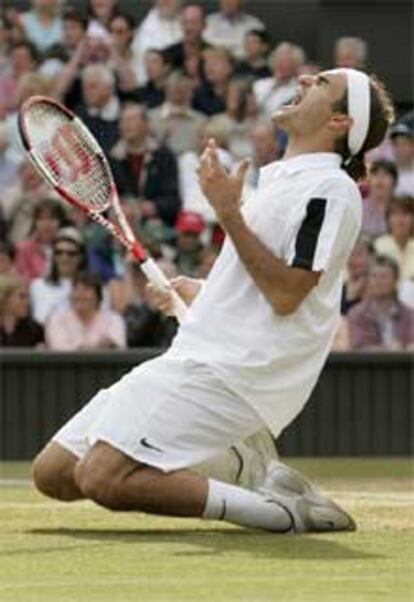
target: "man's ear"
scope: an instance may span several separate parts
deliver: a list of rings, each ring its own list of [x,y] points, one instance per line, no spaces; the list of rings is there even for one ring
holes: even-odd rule
[[[339,113],[334,113],[331,117],[328,123],[328,127],[338,136],[343,135],[349,130],[353,123],[353,119],[347,115]]]

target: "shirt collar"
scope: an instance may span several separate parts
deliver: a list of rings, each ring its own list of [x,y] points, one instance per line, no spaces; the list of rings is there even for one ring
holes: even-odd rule
[[[293,157],[292,158],[275,161],[261,168],[261,175],[267,176],[282,172],[284,172],[289,175],[302,171],[312,169],[339,169],[342,161],[341,155],[331,152],[316,152],[314,153],[307,153]]]

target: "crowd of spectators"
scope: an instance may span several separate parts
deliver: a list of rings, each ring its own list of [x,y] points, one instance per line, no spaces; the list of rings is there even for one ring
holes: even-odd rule
[[[140,24],[113,0],[90,0],[83,13],[76,5],[58,0],[32,0],[26,13],[9,4],[0,16],[0,347],[43,347],[60,350],[100,349],[168,345],[176,330],[175,321],[160,314],[147,298],[144,276],[106,231],[87,221],[81,213],[62,204],[48,188],[25,157],[18,138],[17,109],[32,94],[54,96],[79,115],[95,135],[108,156],[128,219],[168,276],[207,277],[222,244],[223,234],[198,184],[196,172],[198,159],[210,137],[216,138],[221,161],[230,171],[242,157],[252,158],[243,195],[249,194],[257,185],[260,167],[283,156],[287,138],[270,121],[273,111],[293,98],[300,75],[335,66],[367,69],[368,62],[366,42],[356,37],[338,38],[332,53],[332,64],[320,66],[308,58],[305,49],[286,40],[272,40],[272,33],[258,17],[243,12],[240,0],[218,0],[218,11],[206,16],[202,3],[156,0]],[[414,345],[414,112],[399,116],[381,147],[368,155],[369,175],[360,185],[363,198],[363,222],[360,236],[348,264],[342,302],[342,319],[333,348],[338,350],[411,349]]]

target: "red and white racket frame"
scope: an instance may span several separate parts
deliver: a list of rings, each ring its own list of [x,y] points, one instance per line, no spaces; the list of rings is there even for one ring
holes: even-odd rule
[[[71,111],[55,100],[44,96],[32,96],[22,104],[19,110],[18,119],[18,126],[23,145],[32,163],[42,176],[57,193],[66,201],[88,215],[92,220],[108,230],[121,244],[127,248],[138,263],[141,269],[149,281],[156,287],[162,290],[167,290],[172,294],[174,305],[174,314],[181,323],[188,309],[182,299],[171,287],[168,279],[156,263],[148,254],[144,247],[137,240],[121,208],[119,197],[109,164],[103,152],[95,138],[79,118]],[[119,226],[110,221],[98,212],[84,205],[59,185],[57,177],[54,176],[41,154],[32,148],[25,118],[25,114],[31,106],[40,102],[49,104],[64,113],[81,130],[83,135],[94,150],[96,157],[103,163],[110,182],[111,202],[107,207],[114,210]]]

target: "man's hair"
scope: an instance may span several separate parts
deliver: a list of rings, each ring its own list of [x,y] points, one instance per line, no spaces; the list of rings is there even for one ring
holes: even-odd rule
[[[336,141],[335,152],[339,153],[342,157],[343,163],[342,168],[356,181],[365,178],[367,173],[364,157],[365,153],[381,144],[391,123],[393,122],[395,114],[392,101],[390,96],[384,85],[375,75],[370,75],[370,122],[368,132],[362,148],[357,155],[351,157],[348,145],[348,132]],[[348,114],[348,91],[346,88],[342,99],[333,104],[333,110],[341,113]]]
[[[260,41],[264,44],[269,45],[270,43],[270,37],[268,31],[264,29],[252,29],[248,31],[247,31],[245,35],[245,37],[252,35],[260,39]]]
[[[73,290],[78,286],[82,286],[93,290],[95,294],[97,301],[97,308],[101,303],[103,298],[103,294],[102,285],[98,276],[93,274],[89,274],[85,272],[81,272],[78,276],[76,276],[73,282]]]
[[[306,59],[306,55],[304,49],[300,46],[287,41],[283,41],[277,45],[271,53],[269,59],[269,65],[272,70],[277,56],[279,52],[283,51],[287,51],[291,52],[293,58],[298,68],[304,64]]]
[[[33,213],[33,222],[35,222],[42,216],[46,214],[56,219],[59,223],[59,227],[62,227],[68,221],[67,218],[66,213],[61,203],[57,200],[53,198],[45,198],[38,203],[35,207]]]
[[[136,26],[136,20],[134,16],[129,13],[121,11],[117,9],[116,9],[114,13],[111,17],[108,23],[112,23],[115,19],[119,18],[123,19],[131,30],[135,30]]]
[[[82,70],[81,77],[82,82],[83,82],[90,77],[97,78],[102,81],[108,86],[114,89],[115,85],[115,77],[111,69],[104,64],[89,64]]]
[[[393,273],[395,280],[398,281],[400,273],[399,265],[395,259],[387,255],[378,255],[375,259],[372,268],[379,267],[387,267],[391,269]]]
[[[378,159],[371,164],[369,168],[369,174],[376,174],[381,171],[386,172],[393,180],[395,185],[398,179],[398,173],[397,168],[394,162],[384,159]]]
[[[75,22],[81,26],[84,31],[86,31],[88,25],[88,21],[87,17],[85,13],[72,6],[70,6],[65,9],[62,17],[63,21],[71,21]]]

